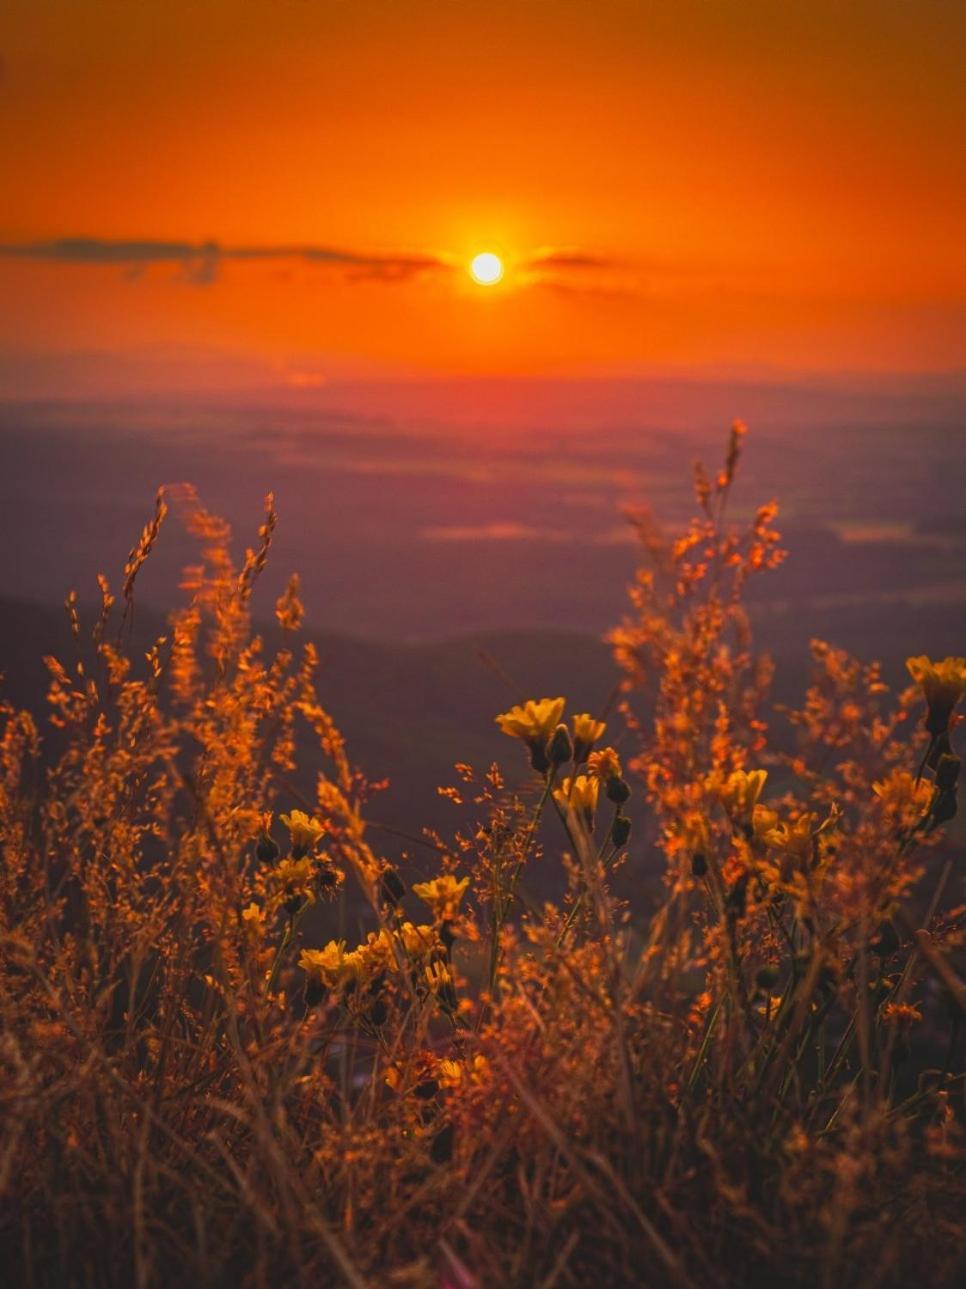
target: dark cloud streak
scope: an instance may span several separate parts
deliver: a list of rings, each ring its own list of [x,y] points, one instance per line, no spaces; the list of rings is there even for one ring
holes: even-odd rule
[[[73,237],[22,243],[0,243],[0,257],[81,265],[118,265],[137,275],[156,265],[177,265],[192,284],[207,285],[216,281],[221,266],[227,262],[299,262],[345,269],[356,280],[390,282],[407,281],[427,273],[451,271],[452,266],[439,256],[420,254],[375,254],[310,244],[276,244],[224,246],[214,241],[199,242],[151,240],[131,240]]]
[[[525,267],[532,271],[575,270],[608,270],[620,267],[619,262],[606,256],[574,250],[547,250],[539,253],[527,261]]]
[[[214,240],[115,239],[91,237],[69,237],[18,243],[0,243],[0,258],[84,266],[116,266],[136,280],[153,267],[170,266],[181,272],[184,281],[199,287],[215,284],[227,263],[255,263],[302,264],[341,271],[347,281],[365,283],[404,283],[432,274],[450,274],[460,267],[442,255],[419,253],[374,253],[310,243],[269,243],[226,245]],[[635,284],[626,277],[624,264],[607,256],[570,248],[542,248],[517,265],[524,273],[523,283],[550,288],[562,293],[581,295],[624,295],[637,293]]]

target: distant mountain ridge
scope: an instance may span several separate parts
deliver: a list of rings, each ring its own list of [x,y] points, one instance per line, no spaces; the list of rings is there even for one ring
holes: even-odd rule
[[[352,759],[374,780],[389,777],[390,789],[374,798],[372,816],[401,831],[412,832],[427,824],[447,830],[458,821],[452,806],[437,795],[437,786],[454,782],[453,763],[466,761],[483,771],[495,758],[510,772],[526,775],[525,760],[494,724],[495,715],[524,697],[566,695],[571,711],[602,712],[619,678],[608,645],[592,635],[557,631],[492,632],[423,643],[361,640],[309,628],[303,633],[318,649],[320,660],[319,693],[347,738]],[[794,604],[759,604],[753,611],[757,645],[773,654],[776,664],[775,699],[796,703],[808,678],[808,637],[824,637],[864,658],[881,660],[888,681],[904,684],[904,657],[926,651],[938,655],[962,651],[963,633],[957,615],[940,602],[912,605],[893,600],[883,604],[838,604],[819,613],[801,614]],[[52,654],[68,665],[76,650],[63,609],[0,597],[0,697],[43,715],[48,675],[42,656]],[[164,616],[138,606],[132,644],[135,652],[166,631]],[[625,744],[620,719],[613,717],[606,737],[620,747]],[[280,634],[273,623],[256,625],[271,646]],[[84,622],[93,622],[93,611],[81,611]]]

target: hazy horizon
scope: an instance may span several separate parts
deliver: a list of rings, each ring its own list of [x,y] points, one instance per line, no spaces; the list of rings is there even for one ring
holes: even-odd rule
[[[731,418],[741,415],[751,426],[734,513],[777,496],[792,557],[766,588],[777,604],[845,606],[945,597],[959,623],[966,608],[966,524],[962,518],[961,481],[966,475],[966,439],[961,432],[958,376],[908,380],[777,382],[719,380],[346,382],[253,398],[240,393],[0,401],[0,539],[12,556],[0,568],[0,594],[59,604],[69,586],[93,595],[96,572],[116,570],[151,509],[158,485],[190,481],[210,508],[231,520],[238,548],[255,534],[265,493],[274,490],[280,518],[270,582],[296,568],[302,575],[309,620],[320,629],[374,638],[429,639],[487,630],[579,629],[599,634],[619,617],[636,556],[622,511],[627,505],[646,504],[665,522],[678,523],[693,509],[691,478],[694,459],[716,466]],[[168,608],[190,548],[174,517],[139,591],[147,603]]]

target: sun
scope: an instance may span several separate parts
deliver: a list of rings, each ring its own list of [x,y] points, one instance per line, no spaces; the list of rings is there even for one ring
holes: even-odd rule
[[[476,255],[470,263],[469,270],[472,277],[478,284],[487,286],[494,285],[502,279],[504,274],[504,267],[502,261],[496,254],[489,252],[483,252]]]

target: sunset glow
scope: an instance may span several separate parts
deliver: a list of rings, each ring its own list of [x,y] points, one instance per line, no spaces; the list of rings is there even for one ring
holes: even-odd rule
[[[966,259],[961,231],[966,199],[958,158],[966,110],[957,84],[966,8],[954,5],[786,4],[749,0],[737,22],[729,5],[559,1],[548,24],[544,5],[470,3],[245,4],[95,5],[11,0],[3,14],[2,196],[0,200],[0,346],[13,353],[8,383],[22,388],[26,370],[62,369],[70,353],[124,354],[139,365],[167,354],[170,380],[182,381],[195,359],[262,372],[313,362],[326,378],[408,376],[626,375],[711,367],[717,371],[945,370],[958,365],[965,341]],[[494,291],[485,311],[466,266],[492,242],[513,248],[513,290]],[[486,139],[486,165],[468,140]]]

